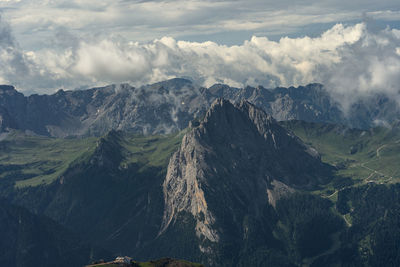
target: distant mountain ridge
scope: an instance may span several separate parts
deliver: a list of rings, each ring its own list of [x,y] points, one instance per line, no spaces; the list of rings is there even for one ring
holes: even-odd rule
[[[56,93],[51,95],[35,95],[25,96],[17,91],[12,86],[0,85],[0,132],[5,132],[9,128],[22,130],[35,134],[57,137],[80,136],[100,136],[113,129],[143,134],[147,135],[173,132],[186,128],[191,120],[204,114],[214,100],[221,97],[236,102],[244,99],[262,108],[278,120],[290,120],[294,119],[312,122],[321,122],[338,123],[359,128],[367,128],[379,123],[392,123],[393,119],[400,119],[400,109],[394,100],[382,95],[375,95],[361,100],[352,105],[346,116],[340,108],[340,103],[335,102],[326,89],[321,84],[310,84],[306,86],[283,88],[267,89],[260,86],[256,87],[234,88],[227,85],[217,84],[207,88],[196,86],[189,80],[178,78],[136,88],[127,84],[115,85],[84,90],[66,91],[60,90]]]
[[[111,85],[107,87],[73,91],[59,91],[52,95],[33,95],[26,97],[9,86],[0,86],[0,129],[4,131],[8,127],[32,132],[40,135],[60,137],[73,136],[100,136],[113,129],[146,134],[165,133],[186,127],[188,122],[201,107],[189,103],[189,99],[199,95],[187,80],[174,80],[138,88],[134,88],[126,84],[120,85]],[[205,101],[196,101],[202,103]],[[183,101],[187,102],[186,106]]]

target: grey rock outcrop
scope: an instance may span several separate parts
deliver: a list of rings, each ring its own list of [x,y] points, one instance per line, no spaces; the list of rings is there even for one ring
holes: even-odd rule
[[[5,132],[9,127],[42,135],[58,137],[79,136],[101,136],[113,129],[145,134],[161,134],[173,132],[186,128],[189,122],[195,118],[203,116],[214,100],[221,97],[237,103],[244,99],[261,108],[277,120],[302,120],[310,122],[323,122],[344,124],[351,127],[366,128],[380,124],[390,124],[400,117],[400,109],[395,99],[382,95],[373,95],[362,99],[350,106],[345,114],[340,105],[333,99],[325,88],[319,84],[310,84],[306,86],[283,88],[267,89],[260,86],[256,87],[234,88],[227,85],[218,84],[205,88],[194,85],[191,81],[183,79],[173,79],[136,88],[127,84],[113,85],[85,90],[66,91],[60,90],[56,93],[51,95],[33,95],[25,97],[11,86],[0,86],[0,131]]]
[[[103,135],[112,129],[138,133],[147,135],[173,132],[186,127],[190,121],[209,105],[200,92],[198,87],[193,86],[190,81],[182,79],[171,80],[137,88],[132,87],[126,84],[110,86],[85,90],[67,91],[60,90],[52,95],[33,95],[26,97],[10,86],[0,86],[0,130],[4,131],[7,128],[13,128],[25,131],[29,131],[41,135],[58,137],[77,136],[99,136]]]
[[[198,126],[191,129],[183,138],[180,149],[174,154],[170,160],[166,177],[163,186],[165,205],[164,217],[160,235],[167,231],[169,227],[174,227],[180,213],[191,214],[195,221],[194,231],[199,240],[199,250],[205,253],[211,253],[213,244],[217,243],[228,235],[242,238],[246,231],[243,227],[243,218],[250,217],[256,220],[263,218],[267,206],[274,205],[279,198],[292,192],[297,188],[311,188],[329,180],[331,168],[321,162],[317,153],[304,144],[295,136],[283,128],[268,114],[248,102],[243,101],[235,105],[227,100],[217,99],[213,103],[203,119]]]

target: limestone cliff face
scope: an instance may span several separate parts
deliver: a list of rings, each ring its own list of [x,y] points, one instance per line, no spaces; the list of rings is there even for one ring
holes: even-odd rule
[[[213,103],[203,119],[198,126],[193,128],[184,136],[180,149],[174,154],[170,160],[166,177],[163,186],[165,209],[160,235],[174,225],[180,212],[185,212],[191,214],[195,220],[195,232],[200,241],[200,249],[204,252],[210,252],[213,243],[217,243],[226,236],[235,236],[239,238],[246,238],[247,227],[245,222],[250,217],[256,220],[265,218],[265,208],[276,203],[277,199],[292,192],[297,188],[310,188],[316,185],[327,181],[331,167],[322,164],[317,153],[302,143],[300,139],[280,126],[272,117],[248,102],[243,101],[236,105],[226,100],[218,99]]]
[[[215,220],[214,216],[208,209],[208,205],[201,185],[207,182],[205,172],[210,171],[205,161],[205,156],[212,151],[201,145],[198,131],[192,131],[183,137],[181,148],[173,155],[168,166],[167,175],[163,185],[164,198],[166,203],[162,231],[165,231],[177,214],[182,211],[188,211],[196,218],[196,233],[199,237],[203,236],[213,242],[217,242],[219,237],[216,231],[211,227]]]

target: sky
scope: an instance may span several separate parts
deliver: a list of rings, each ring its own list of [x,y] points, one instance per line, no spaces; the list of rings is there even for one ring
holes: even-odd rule
[[[215,83],[224,83],[237,87],[261,85],[267,87],[301,85],[316,82],[324,84],[338,99],[344,100],[354,96],[366,95],[378,92],[398,97],[400,81],[400,2],[396,0],[355,0],[351,1],[335,0],[272,1],[267,0],[192,1],[112,0],[96,1],[92,0],[0,0],[0,84],[11,84],[25,94],[54,92],[61,88],[66,89],[87,88],[114,83],[127,83],[137,86],[176,77],[185,77],[202,86],[210,86]]]

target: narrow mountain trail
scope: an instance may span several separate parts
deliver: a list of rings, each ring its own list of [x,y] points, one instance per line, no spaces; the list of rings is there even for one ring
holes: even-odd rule
[[[370,174],[367,178],[365,178],[363,183],[367,183],[371,182],[376,183],[378,182],[374,180],[369,180],[376,174],[385,177],[389,178],[389,181],[393,179],[393,177],[366,166],[365,165],[373,161],[378,160],[376,159],[374,160],[372,160],[361,163],[354,165],[354,166],[358,165],[372,172]],[[375,152],[376,153],[376,157],[380,159],[381,155],[380,153],[382,149],[388,145],[389,144],[384,144],[377,148]],[[339,190],[335,190],[333,193],[327,196],[324,196],[324,197],[329,199],[339,192]],[[348,223],[346,219],[345,219],[347,224],[351,226],[352,225]],[[396,143],[400,143],[400,140],[397,140]]]
[[[387,146],[389,144],[385,144],[376,149],[376,155],[379,159],[380,155],[380,150]]]
[[[366,166],[365,165],[373,161],[379,160],[380,157],[381,159],[381,150],[387,146],[388,146],[388,144],[384,144],[382,145],[376,149],[376,155],[377,159],[361,163],[360,164],[361,167],[371,171],[370,175],[365,179],[364,183],[370,183],[368,182],[378,183],[374,180],[370,180],[373,176],[373,175],[377,174],[388,178],[390,182],[392,179],[393,181],[393,176],[388,175],[376,170]],[[394,143],[399,143],[400,141],[400,140],[398,140]]]
[[[370,162],[372,161],[368,161],[360,164],[361,167],[366,169],[372,172],[370,174],[364,181],[364,183],[368,183],[372,182],[374,183],[378,183],[377,181],[370,179],[376,174],[385,177],[387,177],[389,181],[393,179],[393,176],[388,176],[390,175],[385,174],[374,169],[370,168],[364,165]],[[384,182],[379,182],[380,183],[378,184],[382,183]]]
[[[326,198],[330,198],[334,196],[334,195],[338,193],[338,190],[336,190],[330,195],[326,196]]]
[[[376,158],[368,161],[355,163],[350,165],[350,167],[354,167],[359,166],[369,171],[371,173],[367,176],[369,177],[364,178],[362,183],[364,184],[371,183],[376,183],[378,184],[387,183],[393,180],[393,175],[389,175],[377,170],[370,167],[366,166],[367,164],[380,159],[381,157],[381,151],[390,144],[396,144],[400,143],[400,139],[394,142],[384,144],[375,149]],[[335,191],[329,195],[322,195],[322,197],[329,199],[333,197],[337,194],[342,190],[349,187],[345,187],[343,188]],[[374,175],[382,176],[383,177],[387,178],[387,180],[385,181],[380,181],[380,182],[374,179]],[[351,226],[351,224],[344,218],[349,226]]]
[[[346,223],[347,226],[350,227],[352,226],[352,223],[348,221],[348,218],[347,220],[346,215],[342,215],[343,218]]]

